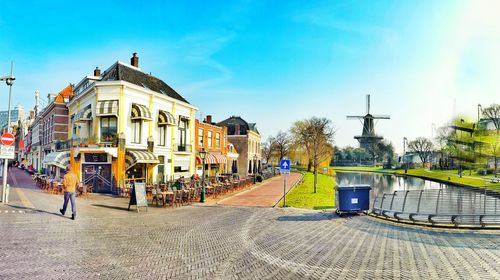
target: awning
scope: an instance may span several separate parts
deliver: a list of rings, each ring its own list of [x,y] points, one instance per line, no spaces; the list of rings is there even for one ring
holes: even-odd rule
[[[87,106],[82,110],[75,114],[74,121],[74,122],[78,122],[91,121],[92,119],[92,113],[91,106],[90,104]]]
[[[159,110],[158,119],[158,125],[176,125],[176,121],[174,116],[169,112],[161,110]]]
[[[135,103],[132,103],[131,119],[134,120],[138,119],[147,120],[152,120],[151,113],[147,106]]]
[[[159,161],[157,157],[151,152],[143,150],[127,150],[126,155],[125,161],[126,169],[128,169],[138,163],[155,164],[159,164]]]
[[[70,152],[68,151],[64,151],[60,152],[53,152],[46,155],[42,161],[42,164],[51,165],[53,165],[63,169],[66,169],[67,165],[68,167],[70,163]]]
[[[206,155],[205,163],[208,164],[223,164],[227,163],[227,159],[225,155],[209,154]]]
[[[190,159],[187,157],[182,157],[180,158],[176,158],[173,162],[174,167],[180,167],[181,169],[180,173],[181,172],[184,172],[189,170],[190,163]]]
[[[118,116],[118,108],[119,108],[118,104],[119,104],[118,100],[107,100],[105,101],[99,101],[97,102],[96,111],[96,116],[100,117],[101,116]]]

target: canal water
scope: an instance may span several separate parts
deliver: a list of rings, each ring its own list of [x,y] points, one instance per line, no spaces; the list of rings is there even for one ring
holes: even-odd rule
[[[337,185],[343,185],[366,184],[371,186],[370,199],[370,209],[374,205],[380,209],[391,209],[397,211],[416,213],[444,214],[455,213],[453,214],[482,215],[500,215],[500,194],[496,192],[489,192],[482,189],[475,189],[456,186],[408,176],[397,176],[389,174],[369,173],[337,172]],[[459,222],[466,224],[477,224],[480,222],[478,216],[468,217],[460,217]],[[495,216],[491,222],[497,223],[500,216]]]
[[[369,184],[372,189],[370,195],[371,200],[373,201],[374,197],[382,195],[386,193],[393,193],[394,191],[419,190],[447,189],[450,190],[459,190],[464,188],[436,182],[415,177],[405,176],[397,176],[389,174],[373,173],[337,172],[337,185]]]

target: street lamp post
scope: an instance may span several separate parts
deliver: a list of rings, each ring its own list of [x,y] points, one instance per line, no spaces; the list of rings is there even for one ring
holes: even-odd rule
[[[205,196],[206,192],[204,180],[205,162],[206,157],[207,153],[203,147],[202,150],[199,151],[200,158],[202,159],[202,188],[200,196],[200,203],[204,203],[205,201]]]
[[[405,146],[407,142],[407,138],[405,136],[403,139],[403,163],[405,170],[405,175],[407,172],[406,155],[406,151]]]
[[[12,86],[14,82],[15,78],[13,75],[13,62],[11,62],[11,67],[10,76],[2,77],[0,77],[0,81],[5,80],[7,85],[9,86],[8,111],[7,133],[8,132],[10,132],[11,112],[11,98]],[[7,192],[6,194],[7,187],[7,183],[8,163],[8,159],[5,159],[4,162],[3,174],[2,191],[2,196],[1,198],[3,203],[6,204],[8,199],[7,198]]]
[[[256,165],[257,161],[257,156],[256,153],[253,157],[254,161],[253,164],[254,164],[253,168],[254,184],[256,184],[256,173],[257,169]]]
[[[477,120],[477,127],[479,128],[480,117],[480,113],[482,109],[482,108],[481,104],[478,104]]]

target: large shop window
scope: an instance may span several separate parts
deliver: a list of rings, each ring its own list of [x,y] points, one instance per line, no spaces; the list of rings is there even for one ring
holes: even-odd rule
[[[132,137],[131,142],[133,143],[140,144],[141,142],[141,136],[142,120],[140,119],[136,119],[138,120],[132,120]]]
[[[101,141],[104,142],[112,142],[115,138],[116,140],[117,130],[117,118],[113,116],[108,116],[110,117],[101,117],[100,123],[101,125]]]
[[[165,146],[166,144],[166,135],[167,127],[166,125],[162,125],[158,127],[158,131],[159,135],[158,136],[159,142],[159,146]]]

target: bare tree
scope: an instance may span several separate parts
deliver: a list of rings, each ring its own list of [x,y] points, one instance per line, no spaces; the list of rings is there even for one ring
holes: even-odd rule
[[[280,130],[274,139],[275,141],[275,150],[277,154],[280,161],[289,154],[291,146],[291,141],[290,137],[287,133]]]
[[[500,105],[498,104],[493,104],[488,107],[483,109],[482,111],[482,115],[487,119],[493,122],[494,125],[498,134],[499,134],[500,128]]]
[[[444,168],[445,156],[449,150],[450,143],[449,139],[450,140],[452,136],[452,132],[450,127],[448,126],[444,126],[437,129],[437,134],[435,138],[435,143],[438,149],[439,149],[440,157],[439,164],[439,168],[442,169]]]
[[[262,145],[262,153],[263,157],[266,161],[267,164],[269,164],[273,156],[275,149],[275,141],[274,137],[269,136],[266,140]]]
[[[317,193],[317,181],[318,167],[321,162],[332,158],[333,149],[334,131],[332,123],[329,119],[324,118],[312,117],[312,118],[295,122],[291,129],[291,132],[294,137],[307,151],[310,165],[314,168],[314,193]]]
[[[410,151],[415,152],[418,154],[423,164],[424,165],[428,162],[433,149],[433,146],[432,142],[428,139],[423,137],[419,137],[414,140],[408,143],[408,147]]]
[[[294,123],[290,129],[290,132],[293,137],[294,141],[293,145],[296,147],[301,147],[306,153],[308,161],[307,171],[311,173],[312,163],[312,144],[310,140],[308,120],[299,120]]]

